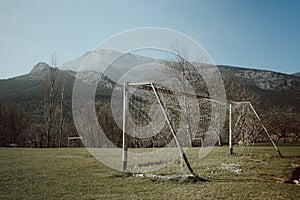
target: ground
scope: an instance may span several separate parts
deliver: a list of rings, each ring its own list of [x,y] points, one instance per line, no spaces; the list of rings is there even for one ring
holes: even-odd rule
[[[131,177],[125,176],[119,172],[111,169],[102,164],[93,157],[83,148],[57,149],[33,149],[11,148],[0,148],[0,199],[300,199],[300,187],[296,185],[283,183],[290,179],[295,169],[300,166],[300,146],[284,146],[280,148],[285,157],[282,158],[278,156],[272,147],[262,147],[253,147],[252,155],[237,160],[233,166],[225,163],[213,165],[219,162],[221,157],[226,157],[227,147],[217,147],[213,150],[218,156],[213,156],[204,160],[195,167],[198,172],[202,172],[201,175],[210,178],[211,182],[199,182],[195,183],[172,181],[156,181],[149,178]],[[241,171],[234,171],[235,167]]]

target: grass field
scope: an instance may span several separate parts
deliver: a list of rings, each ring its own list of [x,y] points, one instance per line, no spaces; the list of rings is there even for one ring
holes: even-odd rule
[[[296,185],[282,183],[290,178],[293,169],[300,166],[300,146],[289,146],[281,147],[281,150],[285,157],[281,158],[277,155],[273,148],[267,147],[254,147],[250,156],[235,160],[241,170],[239,174],[217,167],[220,163],[229,161],[222,159],[227,158],[227,148],[223,147],[216,147],[211,154],[216,156],[211,156],[203,159],[195,168],[202,175],[210,178],[211,182],[201,182],[193,183],[170,181],[155,181],[148,178],[130,177],[123,176],[120,172],[111,169],[102,164],[89,154],[87,150],[83,148],[65,149],[36,149],[0,148],[0,199],[300,199],[300,187]],[[191,154],[194,152],[187,152]]]

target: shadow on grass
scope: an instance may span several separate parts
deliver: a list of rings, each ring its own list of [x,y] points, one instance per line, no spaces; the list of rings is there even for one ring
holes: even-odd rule
[[[292,156],[284,156],[281,158],[300,158],[300,155],[294,155]]]
[[[121,173],[114,174],[109,177],[112,178],[128,178],[130,177],[145,178],[155,182],[163,182],[167,181],[169,182],[188,183],[207,182],[211,182],[211,180],[199,176],[189,175],[161,175],[149,174],[135,173],[123,172],[119,172]]]
[[[272,175],[268,174],[265,174],[268,176],[263,176],[263,174],[257,174],[257,177],[244,177],[240,176],[237,178],[238,177],[220,178],[211,178],[207,179],[204,181],[201,179],[197,179],[197,177],[189,176],[166,176],[154,175],[134,174],[126,172],[122,172],[111,175],[110,178],[123,178],[121,179],[133,177],[138,178],[144,178],[153,182],[166,182],[184,184],[199,184],[207,182],[211,182],[228,183],[247,183],[268,182],[286,183],[291,184],[299,184],[300,176],[300,167],[297,167],[292,173],[292,174],[290,179],[286,181],[285,182],[283,178],[277,178]]]
[[[288,180],[283,183],[294,184],[300,184],[300,167],[298,167],[294,169],[291,176],[289,180]]]

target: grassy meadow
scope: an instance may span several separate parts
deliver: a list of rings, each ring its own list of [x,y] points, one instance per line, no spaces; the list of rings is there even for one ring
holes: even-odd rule
[[[266,146],[257,146],[252,149],[250,156],[237,156],[234,158],[228,158],[226,147],[215,147],[210,155],[200,160],[197,160],[197,150],[193,149],[187,152],[194,168],[197,173],[210,179],[210,182],[201,182],[193,183],[182,181],[161,181],[145,178],[126,176],[120,172],[113,170],[97,161],[85,148],[43,149],[9,148],[0,148],[0,199],[300,199],[300,186],[291,184],[283,183],[291,177],[292,172],[296,167],[300,167],[300,146],[281,146],[280,148],[284,156],[283,158],[279,157],[272,147]],[[238,173],[231,169],[239,169]],[[226,166],[234,167],[227,169]]]

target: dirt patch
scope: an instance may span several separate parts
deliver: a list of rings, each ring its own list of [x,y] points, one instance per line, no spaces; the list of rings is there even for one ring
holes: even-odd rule
[[[218,168],[220,169],[229,171],[239,175],[240,174],[242,173],[242,168],[241,170],[240,165],[236,164],[223,164]]]

